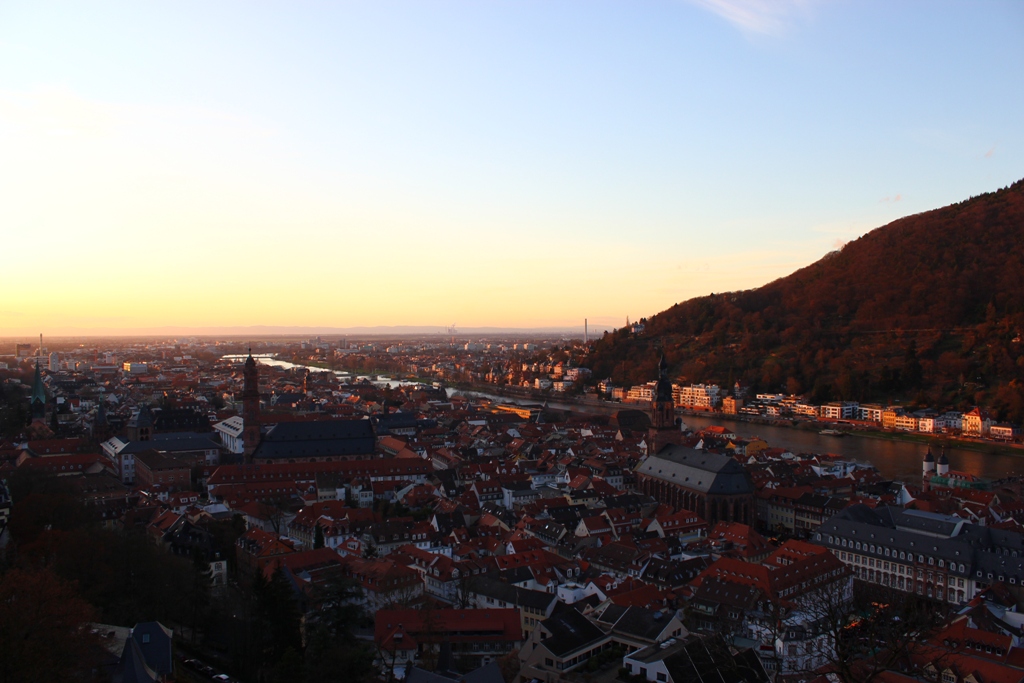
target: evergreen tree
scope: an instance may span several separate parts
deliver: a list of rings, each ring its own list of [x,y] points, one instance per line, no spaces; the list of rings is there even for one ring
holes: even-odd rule
[[[315,531],[313,545],[313,549],[323,548],[325,544],[324,534],[321,526],[318,521],[315,527]]]
[[[345,679],[351,683],[368,682],[374,678],[373,660],[375,654],[366,644],[355,638],[354,631],[366,617],[357,603],[362,594],[359,586],[349,579],[339,575],[332,580],[316,586],[311,597],[320,606],[306,622],[306,634],[305,667],[307,683],[317,683],[337,680],[338,671],[345,671]]]

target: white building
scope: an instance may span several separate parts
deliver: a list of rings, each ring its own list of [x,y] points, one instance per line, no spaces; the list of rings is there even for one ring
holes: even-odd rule
[[[859,420],[881,423],[883,408],[878,405],[869,405],[865,404],[858,407],[859,416]]]
[[[634,386],[629,389],[626,396],[626,401],[629,402],[641,403],[653,401],[655,384],[653,381],[646,384]]]
[[[713,408],[719,404],[721,391],[718,385],[693,384],[685,387],[673,388],[675,404],[679,406],[707,409]]]
[[[857,402],[832,402],[827,404],[820,406],[819,415],[821,419],[832,420],[840,420],[855,419],[859,414]]]
[[[135,475],[135,469],[134,454],[123,452],[129,442],[123,440],[118,437],[114,437],[101,444],[101,448],[111,465],[116,475],[120,477],[122,483],[129,484],[134,483]]]
[[[214,429],[219,435],[224,446],[233,454],[242,454],[244,451],[244,442],[242,437],[244,429],[244,422],[242,417],[237,415],[226,419],[213,425]]]

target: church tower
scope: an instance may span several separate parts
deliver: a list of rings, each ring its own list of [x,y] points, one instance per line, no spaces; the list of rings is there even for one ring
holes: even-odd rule
[[[922,489],[926,491],[930,490],[931,478],[936,474],[936,464],[935,459],[929,447],[923,459],[922,470]]]
[[[30,400],[31,417],[33,422],[45,422],[46,398],[45,389],[42,380],[39,359],[37,356],[35,371]]]
[[[251,354],[251,347],[248,357],[244,365],[243,374],[243,390],[242,394],[243,410],[243,430],[244,458],[247,463],[251,463],[253,453],[260,442],[260,399],[258,382],[259,378],[258,366]]]
[[[663,354],[659,364],[659,377],[657,381],[651,406],[651,421],[652,425],[649,434],[649,453],[653,454],[658,452],[667,445],[681,443],[682,433],[676,422],[672,383],[668,375],[668,364]]]
[[[947,476],[949,472],[949,462],[944,450],[940,455],[936,463],[936,474],[939,476]]]
[[[126,427],[126,436],[131,441],[151,441],[154,425],[154,417],[148,405],[143,405],[140,409],[137,414],[130,419]]]

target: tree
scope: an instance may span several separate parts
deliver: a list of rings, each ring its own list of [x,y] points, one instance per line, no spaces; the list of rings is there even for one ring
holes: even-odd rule
[[[258,641],[264,656],[264,662],[271,665],[279,660],[290,647],[297,651],[301,649],[301,641],[300,628],[301,616],[294,591],[282,568],[278,568],[268,580],[258,574],[253,589],[256,600],[257,614],[262,638]]]
[[[192,588],[189,597],[192,604],[191,617],[191,641],[195,645],[197,632],[201,619],[209,606],[211,573],[208,559],[200,548],[194,548],[192,552]]]
[[[0,683],[85,680],[93,663],[92,658],[93,650],[98,644],[88,628],[94,616],[93,609],[78,594],[74,587],[46,569],[12,569],[0,577]]]
[[[373,679],[373,653],[363,642],[356,639],[354,633],[365,617],[359,605],[362,592],[357,584],[339,573],[313,588],[311,596],[314,608],[307,618],[305,662],[307,683],[318,683],[337,680],[338,671],[344,671],[346,680],[361,683]]]
[[[313,545],[313,549],[323,548],[325,544],[323,529],[318,521],[315,526],[315,529]]]
[[[469,567],[465,565],[458,568],[459,576],[456,585],[456,590],[454,606],[459,609],[469,609],[475,594],[474,590],[477,577],[473,576]]]
[[[946,616],[936,603],[915,595],[882,586],[858,585],[851,603],[840,598],[839,591],[827,592],[803,607],[813,616],[815,626],[826,638],[829,645],[820,652],[827,668],[841,683],[871,683],[880,679],[884,672],[897,669],[904,673],[923,672],[923,667],[915,668],[912,657],[919,643],[923,642],[944,623]]]

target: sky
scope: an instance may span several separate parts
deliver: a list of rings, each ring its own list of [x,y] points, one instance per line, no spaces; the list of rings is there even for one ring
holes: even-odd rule
[[[76,2],[0,0],[0,336],[128,333],[168,326],[211,330],[242,326],[338,327],[392,325],[535,327],[618,326],[695,296],[759,286],[802,267],[877,226],[1024,179],[1024,2],[822,0],[471,0]]]

